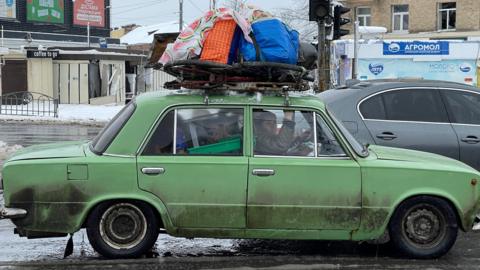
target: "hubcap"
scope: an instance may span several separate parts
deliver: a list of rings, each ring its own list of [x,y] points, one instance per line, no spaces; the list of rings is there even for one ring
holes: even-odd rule
[[[106,243],[113,248],[118,249],[127,249],[137,246],[144,238],[146,233],[147,227],[146,219],[141,210],[132,204],[126,203],[119,203],[121,204],[116,204],[107,209],[102,216],[100,224],[100,234]]]
[[[446,227],[444,217],[437,208],[430,207],[413,208],[405,217],[403,223],[403,232],[410,243],[420,248],[429,248],[438,244],[444,236],[446,232]]]

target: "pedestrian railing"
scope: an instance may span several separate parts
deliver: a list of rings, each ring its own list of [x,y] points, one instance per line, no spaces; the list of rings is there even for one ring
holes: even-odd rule
[[[53,98],[44,94],[33,92],[16,92],[0,96],[0,115],[8,115],[31,116],[41,116],[58,117],[58,99]]]

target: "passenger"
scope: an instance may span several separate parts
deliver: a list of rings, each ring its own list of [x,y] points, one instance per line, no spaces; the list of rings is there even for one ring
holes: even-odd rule
[[[294,140],[294,134],[295,128],[294,115],[294,111],[284,111],[283,123],[281,128],[277,131],[277,119],[274,113],[267,111],[255,111],[254,116],[255,150],[254,151],[256,155],[285,155],[292,144]]]

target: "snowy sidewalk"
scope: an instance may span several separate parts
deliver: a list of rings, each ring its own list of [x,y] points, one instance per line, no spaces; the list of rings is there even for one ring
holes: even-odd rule
[[[0,114],[0,127],[1,125],[1,121],[16,121],[42,123],[67,123],[90,124],[103,124],[111,120],[124,106],[112,105],[88,105],[60,104],[58,110],[58,119],[50,116],[28,116],[8,115]]]

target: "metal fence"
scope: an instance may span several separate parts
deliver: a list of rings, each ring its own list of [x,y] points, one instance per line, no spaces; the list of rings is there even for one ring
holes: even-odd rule
[[[41,116],[58,117],[58,100],[46,95],[40,93],[32,92],[16,92],[0,96],[0,114],[7,115],[32,116]]]

